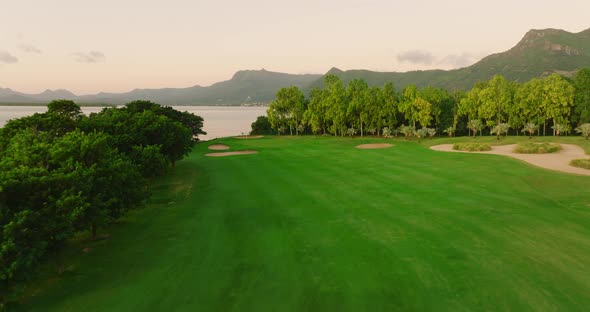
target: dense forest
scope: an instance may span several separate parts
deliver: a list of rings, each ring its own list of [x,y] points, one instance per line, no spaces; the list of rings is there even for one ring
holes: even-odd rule
[[[39,264],[50,255],[58,252],[65,242],[77,233],[87,231],[93,240],[99,236],[98,231],[120,218],[128,211],[141,206],[149,196],[150,181],[165,174],[170,167],[189,153],[202,131],[203,121],[201,117],[146,101],[131,102],[121,108],[105,108],[100,112],[85,116],[78,105],[68,99],[50,102],[47,112],[9,121],[0,131],[0,311],[5,304],[16,299],[27,279],[34,275]]]
[[[496,134],[499,139],[502,134],[516,134],[560,135],[577,132],[587,137],[590,119],[590,69],[581,69],[572,80],[555,74],[539,79],[535,78],[523,84],[507,80],[501,75],[494,76],[491,80],[477,83],[470,91],[450,93],[443,88],[427,87],[419,89],[414,85],[409,85],[399,92],[391,82],[381,87],[370,87],[363,79],[353,79],[346,85],[336,75],[326,75],[322,87],[312,89],[308,98],[295,86],[280,89],[267,111],[267,118],[259,118],[253,125],[253,133],[268,132],[270,127],[279,134],[289,133],[294,134],[304,133],[342,135],[400,135],[421,137],[439,135],[475,135],[479,133]]]

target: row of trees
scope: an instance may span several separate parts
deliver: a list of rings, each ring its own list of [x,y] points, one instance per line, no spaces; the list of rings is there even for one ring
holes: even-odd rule
[[[187,112],[181,112],[146,101],[132,102],[121,108],[106,108],[89,116],[83,115],[78,105],[70,101],[54,101],[49,104],[47,112],[9,121],[0,132],[0,307],[17,293],[18,286],[30,276],[39,262],[50,253],[57,252],[76,232],[88,230],[94,240],[97,236],[97,228],[106,226],[124,215],[128,210],[141,206],[149,194],[149,182],[152,178],[163,175],[169,167],[189,153],[202,131],[203,119]]]
[[[307,133],[341,135],[358,133],[362,136],[368,133],[372,134],[397,133],[403,130],[411,135],[417,135],[419,128],[425,129],[421,133],[476,134],[484,130],[499,136],[512,128],[517,135],[521,129],[535,125],[546,134],[548,126],[552,128],[554,135],[564,134],[582,124],[590,122],[590,69],[581,69],[572,80],[555,74],[539,79],[533,79],[523,84],[506,80],[503,76],[498,75],[487,81],[478,83],[470,91],[450,93],[441,88],[427,87],[419,90],[415,85],[409,85],[399,93],[391,82],[381,87],[370,87],[363,79],[354,79],[346,85],[335,75],[327,75],[324,80],[324,87],[312,89],[307,100],[301,90],[294,86],[280,89],[267,111],[268,122],[280,134],[288,132],[292,134]]]

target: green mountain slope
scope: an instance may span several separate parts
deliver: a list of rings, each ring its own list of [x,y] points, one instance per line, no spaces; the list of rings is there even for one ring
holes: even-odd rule
[[[497,74],[504,75],[507,79],[523,82],[532,78],[557,73],[568,76],[572,75],[579,69],[590,66],[590,29],[577,33],[570,33],[562,30],[552,29],[530,30],[516,46],[505,52],[490,55],[473,65],[459,69],[446,71],[442,70],[434,70],[402,72],[376,72],[365,70],[357,70],[341,71],[337,69],[331,69],[328,73],[335,74],[346,82],[356,78],[361,78],[365,80],[371,85],[382,85],[387,82],[392,82],[398,87],[404,87],[409,84],[414,84],[420,87],[430,85],[451,90],[456,89],[469,89],[478,81],[488,80]],[[321,86],[321,79],[312,84],[311,88]]]

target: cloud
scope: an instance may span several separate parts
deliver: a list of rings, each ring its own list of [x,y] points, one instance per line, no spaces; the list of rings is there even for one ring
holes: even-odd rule
[[[74,53],[72,55],[77,62],[82,63],[95,63],[104,62],[106,59],[105,55],[101,52],[95,51],[91,51],[87,53],[80,52]]]
[[[0,63],[11,64],[13,64],[18,62],[18,58],[17,58],[11,54],[6,51],[0,51]]]
[[[454,68],[460,68],[469,66],[473,64],[481,58],[477,56],[470,53],[463,53],[461,54],[452,54],[448,55],[440,60],[437,64],[443,64],[448,65]]]
[[[20,44],[19,47],[20,50],[28,53],[32,53],[41,54],[42,52],[41,50],[33,45],[29,44]]]
[[[415,64],[431,65],[435,61],[435,57],[429,51],[412,50],[401,53],[397,55],[397,60],[401,62],[407,62]]]

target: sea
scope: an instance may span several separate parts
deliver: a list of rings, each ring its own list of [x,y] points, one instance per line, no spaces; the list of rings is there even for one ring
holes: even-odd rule
[[[211,140],[216,138],[248,134],[251,129],[251,124],[255,121],[258,116],[266,115],[266,107],[242,106],[172,106],[179,111],[186,111],[203,117],[204,121],[204,130],[208,134],[199,136],[199,140]],[[45,112],[48,108],[45,106],[0,106],[0,127],[2,127],[8,120]],[[103,107],[82,107],[83,113],[87,115],[94,112],[100,112]]]

